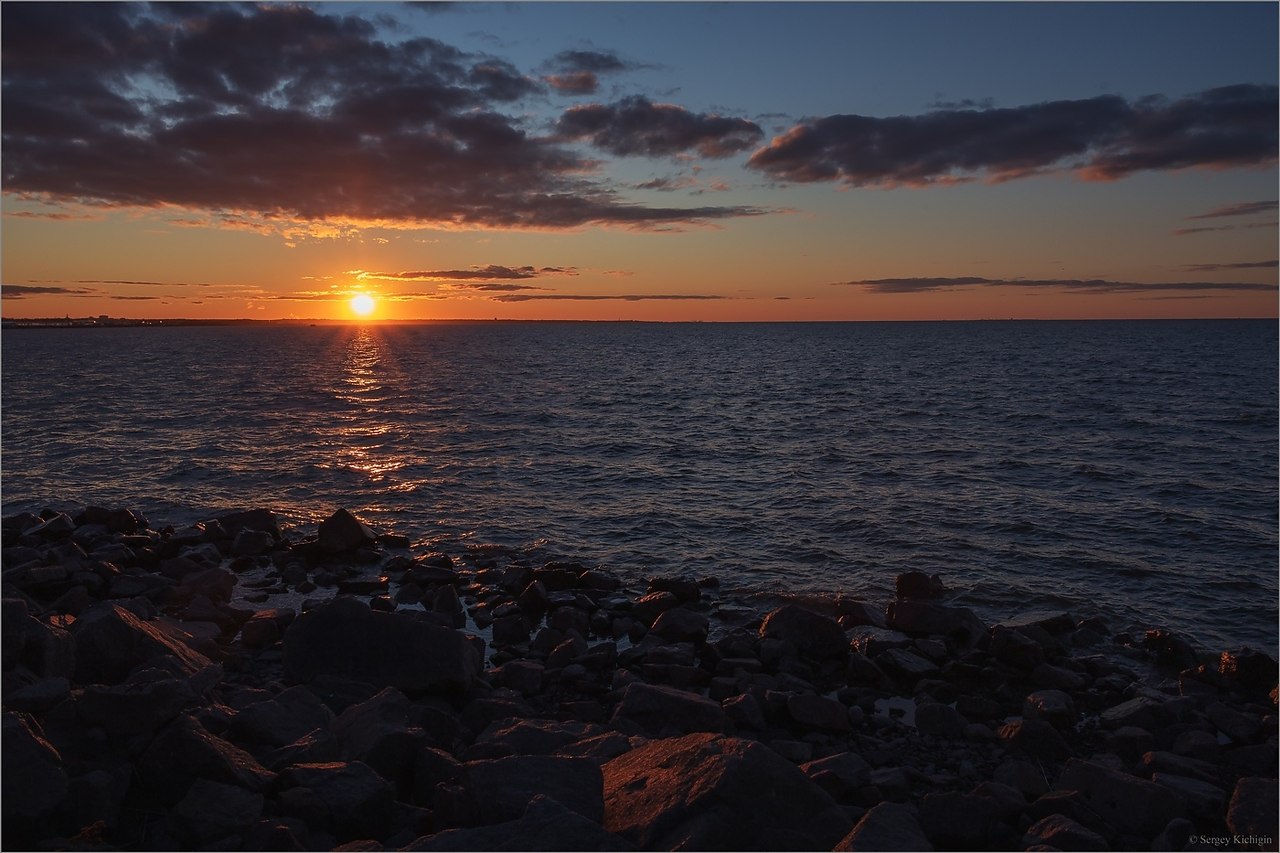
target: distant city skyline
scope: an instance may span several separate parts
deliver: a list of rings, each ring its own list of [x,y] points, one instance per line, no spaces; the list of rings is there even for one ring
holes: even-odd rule
[[[7,3],[2,6],[3,317],[374,319],[874,320],[1273,317],[1277,316],[1277,5],[1269,3],[582,3],[188,5]]]

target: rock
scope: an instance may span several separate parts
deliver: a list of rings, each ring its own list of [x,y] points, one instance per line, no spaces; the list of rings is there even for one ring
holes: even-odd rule
[[[1075,704],[1071,696],[1061,690],[1045,689],[1030,693],[1023,702],[1023,716],[1028,719],[1042,720],[1061,730],[1068,730],[1074,727],[1077,717]]]
[[[1058,780],[1057,788],[1079,792],[1089,807],[1120,832],[1148,839],[1152,838],[1185,809],[1179,797],[1171,794],[1169,789],[1148,781],[1087,761],[1070,759]]]
[[[1205,714],[1218,730],[1237,743],[1249,743],[1257,737],[1262,728],[1262,720],[1257,716],[1242,712],[1222,702],[1215,702],[1205,707]]]
[[[288,679],[305,684],[324,674],[412,691],[460,691],[466,689],[481,671],[482,654],[465,634],[433,624],[408,612],[378,613],[357,599],[340,597],[300,615],[285,633],[283,662]]]
[[[887,618],[889,627],[913,636],[943,635],[954,639],[967,646],[972,646],[987,634],[987,626],[969,608],[948,607],[926,601],[898,600],[888,605]]]
[[[194,845],[202,845],[228,836],[241,834],[261,816],[264,803],[264,795],[242,788],[198,778],[172,813],[187,841]]]
[[[910,806],[883,801],[868,811],[851,831],[832,848],[837,851],[932,851],[934,848],[918,823],[915,810]]]
[[[76,704],[76,712],[80,721],[87,725],[100,727],[114,739],[125,739],[139,735],[150,736],[175,719],[183,710],[198,705],[201,699],[186,679],[160,678],[152,680],[133,679],[121,685],[89,685],[83,689]]]
[[[1141,756],[1150,750],[1154,742],[1154,737],[1148,730],[1134,726],[1126,726],[1112,732],[1106,739],[1106,744],[1109,749],[1124,760],[1131,763],[1138,761]]]
[[[853,752],[842,752],[834,755],[804,763],[800,768],[805,774],[835,798],[839,800],[867,785],[870,778],[871,768],[865,759]]]
[[[330,729],[340,745],[340,755],[345,760],[364,763],[386,780],[405,786],[410,784],[414,771],[414,756],[426,737],[420,728],[409,724],[415,710],[406,696],[394,688],[389,687],[363,702],[348,707],[334,721]]]
[[[992,628],[989,653],[998,660],[1025,671],[1034,671],[1036,667],[1044,662],[1045,654],[1043,647],[1038,643],[1017,630],[998,625]]]
[[[964,736],[969,722],[960,712],[948,705],[934,702],[926,702],[916,706],[915,719],[916,728],[923,733],[948,738],[959,738]]]
[[[1152,750],[1144,753],[1141,760],[1141,773],[1148,776],[1158,772],[1190,777],[1214,784],[1218,782],[1220,773],[1218,767],[1210,762],[1187,757],[1161,750]]]
[[[47,711],[70,696],[71,683],[66,677],[58,676],[56,677],[44,678],[7,694],[4,700],[5,709],[21,712],[42,713]]]
[[[236,534],[231,546],[231,554],[236,557],[247,556],[256,556],[269,552],[274,546],[277,539],[268,532],[255,530],[243,529]]]
[[[940,597],[944,594],[945,590],[938,574],[931,575],[917,571],[911,571],[897,575],[895,582],[895,591],[898,599],[935,599]]]
[[[600,766],[592,759],[551,756],[511,756],[490,760],[467,762],[465,769],[473,792],[487,818],[497,821],[518,820],[536,795],[543,794],[555,800],[566,808],[598,823],[604,819],[603,778]]]
[[[320,549],[326,553],[336,555],[355,551],[363,547],[370,547],[376,544],[377,536],[370,528],[345,509],[339,509],[318,526],[318,544]]]
[[[1220,656],[1218,671],[1227,681],[1239,686],[1245,693],[1264,697],[1278,682],[1278,662],[1265,653],[1245,647],[1238,651],[1223,651]]]
[[[807,728],[841,732],[850,730],[851,726],[848,708],[839,701],[811,693],[791,694],[786,701],[788,714],[798,724]]]
[[[328,728],[333,719],[331,710],[305,687],[297,686],[285,690],[272,699],[249,705],[233,717],[228,730],[231,737],[273,747],[280,747],[295,741],[317,728]]]
[[[65,799],[69,786],[69,779],[63,768],[62,757],[48,742],[38,724],[28,715],[4,711],[1,750],[4,759],[0,767],[0,808],[6,820],[38,819],[48,816]]]
[[[3,612],[0,625],[3,635],[0,647],[3,651],[3,667],[6,672],[16,667],[22,667],[35,678],[70,678],[75,673],[75,644],[70,633],[59,627],[46,624],[28,615],[25,601],[16,599],[4,599]]]
[[[879,669],[891,677],[906,683],[914,683],[920,679],[938,673],[938,666],[929,660],[904,649],[890,648],[877,655],[873,661]]]
[[[1036,666],[1032,671],[1030,677],[1033,684],[1040,688],[1068,691],[1078,691],[1083,690],[1088,686],[1089,680],[1086,676],[1064,667],[1055,666],[1045,663]]]
[[[278,518],[272,511],[264,509],[255,509],[226,514],[214,519],[227,536],[234,539],[242,530],[268,532],[274,539],[279,540],[281,536]]]
[[[1049,723],[1039,720],[1028,720],[1024,719],[1005,724],[998,731],[999,738],[1013,748],[1039,759],[1055,761],[1061,761],[1070,757],[1071,751],[1061,736]]]
[[[760,628],[760,636],[789,642],[803,655],[817,659],[843,658],[849,651],[849,639],[836,621],[795,605],[786,605],[769,613],[764,619]]]
[[[926,795],[920,802],[918,809],[918,824],[931,843],[940,849],[961,850],[977,850],[988,849],[987,840],[999,818],[999,811],[995,802],[985,797],[954,793],[932,793]]]
[[[537,693],[542,689],[545,667],[536,661],[517,660],[510,661],[502,666],[500,670],[500,678],[503,684],[507,687],[527,695]]]
[[[307,817],[316,816],[340,841],[384,837],[394,811],[394,792],[391,785],[360,761],[315,764],[301,764],[292,766],[281,773],[277,787],[282,793],[282,805],[291,801],[294,807],[302,805]],[[306,793],[294,793],[298,789],[304,789]],[[283,794],[294,794],[286,799]]]
[[[260,792],[274,779],[274,775],[265,769],[248,753],[209,733],[192,716],[183,714],[157,735],[140,759],[137,766],[140,779],[161,801],[174,804],[184,797],[195,780],[203,778]]]
[[[708,634],[709,622],[708,617],[682,607],[677,607],[662,612],[652,624],[651,633],[663,639],[675,642],[691,641],[697,644],[704,642]]]
[[[647,594],[634,602],[632,606],[632,614],[647,627],[651,626],[663,612],[678,606],[681,602],[674,593],[662,591]]]
[[[1143,647],[1154,654],[1157,663],[1180,670],[1197,666],[1199,655],[1191,644],[1178,635],[1164,629],[1153,629],[1145,632],[1143,643]]]
[[[1270,838],[1269,845],[1274,845],[1280,820],[1277,803],[1280,799],[1280,790],[1276,779],[1245,777],[1238,781],[1231,797],[1226,814],[1226,823],[1232,833],[1239,835]]]
[[[1151,781],[1174,792],[1187,806],[1187,816],[1206,822],[1217,820],[1223,813],[1227,802],[1226,792],[1220,787],[1200,779],[1163,772],[1157,772],[1152,775]]]
[[[211,661],[185,644],[172,638],[154,624],[142,620],[125,608],[105,601],[83,612],[72,626],[71,633],[75,641],[76,654],[75,681],[81,684],[116,684],[122,682],[135,667],[162,656],[172,656],[185,674],[192,675],[211,665]]]
[[[851,827],[847,814],[799,769],[768,748],[751,741],[702,733],[652,741],[606,763],[603,768],[605,809],[604,828],[645,849],[704,849],[743,850],[830,849]]]
[[[610,851],[635,850],[634,846],[618,836],[606,831],[599,825],[544,795],[536,795],[520,819],[488,826],[448,830],[420,838],[400,849],[410,851]]]
[[[1041,845],[1045,848],[1063,851],[1105,851],[1110,849],[1105,840],[1099,835],[1066,816],[1058,814],[1053,814],[1040,820],[1028,828],[1022,839],[1023,849],[1034,849],[1033,845]]]
[[[664,686],[636,682],[627,686],[613,716],[614,723],[625,721],[633,722],[651,736],[683,735],[695,732],[718,732],[723,730],[725,719],[724,711],[718,703],[699,695]]]
[[[475,745],[495,749],[499,757],[507,755],[551,755],[588,735],[588,727],[581,723],[532,720],[509,719],[494,722],[476,737]]]
[[[838,595],[836,602],[838,617],[837,621],[843,629],[868,625],[880,628],[887,628],[887,621],[884,609],[863,601]]]
[[[701,599],[702,593],[698,583],[687,578],[675,578],[653,577],[648,580],[647,593],[660,592],[669,592],[675,595],[683,603],[697,602]]]
[[[1159,709],[1161,703],[1147,696],[1139,696],[1106,709],[1100,713],[1099,720],[1104,727],[1114,729],[1129,726],[1139,727],[1150,731],[1159,727],[1160,720]]]
[[[722,706],[727,718],[739,726],[756,731],[764,731],[767,725],[763,709],[756,697],[749,693],[733,696],[724,700]]]

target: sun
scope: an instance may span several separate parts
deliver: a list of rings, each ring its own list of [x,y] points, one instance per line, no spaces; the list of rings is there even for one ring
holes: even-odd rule
[[[349,305],[352,312],[361,317],[368,316],[375,310],[376,302],[374,298],[368,294],[360,293],[351,298]]]

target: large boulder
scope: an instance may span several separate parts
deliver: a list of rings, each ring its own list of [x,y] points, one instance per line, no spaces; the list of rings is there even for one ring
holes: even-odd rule
[[[360,548],[373,546],[378,539],[374,531],[345,509],[339,509],[318,526],[318,545],[321,550],[330,554],[340,554],[354,551]]]
[[[1182,815],[1187,810],[1181,797],[1171,789],[1092,762],[1070,759],[1059,778],[1057,788],[1064,790],[1077,791],[1083,796],[1085,804],[1120,832],[1148,839],[1154,838],[1171,820]]]
[[[893,850],[930,851],[934,849],[918,823],[915,810],[907,805],[889,802],[882,802],[864,814],[855,827],[832,848],[836,851],[884,851]]]
[[[283,646],[283,659],[286,677],[296,683],[308,683],[321,675],[331,675],[385,687],[393,686],[407,692],[464,691],[481,672],[482,654],[468,636],[407,612],[378,612],[355,598],[340,596],[299,616],[286,631]]]
[[[605,807],[604,828],[645,849],[745,850],[750,849],[829,849],[849,831],[852,821],[830,796],[789,761],[758,742],[697,732],[683,737],[656,740],[611,760],[603,766]]]
[[[174,657],[185,675],[190,676],[211,665],[210,660],[184,643],[173,638],[154,624],[140,619],[133,612],[114,604],[105,602],[86,609],[72,625],[71,633],[75,641],[75,682],[82,684],[117,684],[124,681],[135,667],[162,656]]]
[[[448,830],[420,838],[400,850],[410,851],[610,851],[635,850],[634,846],[618,836],[604,830],[600,825],[565,807],[553,799],[539,795],[534,797],[520,819],[488,826]]]
[[[240,835],[259,819],[265,802],[263,795],[240,787],[198,778],[172,812],[173,819],[185,841],[197,846],[230,836]]]
[[[949,607],[925,601],[911,600],[896,600],[887,607],[887,619],[889,627],[912,636],[942,635],[950,637],[967,646],[972,646],[987,634],[988,628],[971,609],[959,607]]]
[[[849,651],[850,641],[838,623],[830,618],[795,605],[786,605],[769,613],[764,619],[760,628],[760,636],[789,642],[803,655],[820,659],[845,657]]]
[[[613,722],[629,721],[639,726],[645,733],[657,736],[680,735],[695,732],[718,732],[724,729],[725,714],[720,704],[697,694],[665,686],[635,682],[627,686],[614,714]]]
[[[277,786],[282,811],[301,814],[330,831],[342,841],[378,838],[385,836],[394,814],[395,796],[392,786],[360,761],[293,765],[281,773]]]
[[[3,717],[1,749],[3,753],[2,776],[2,805],[4,819],[33,819],[48,816],[67,794],[70,780],[63,768],[61,756],[45,739],[37,723],[27,715],[6,711]]]
[[[205,779],[260,792],[273,780],[274,775],[261,766],[250,754],[209,732],[192,716],[183,714],[157,735],[139,761],[137,767],[140,780],[165,802],[176,803],[184,797],[197,779]]]
[[[1278,805],[1280,792],[1276,778],[1245,777],[1238,781],[1231,798],[1226,815],[1227,826],[1233,834],[1269,838],[1274,845],[1280,820]]]

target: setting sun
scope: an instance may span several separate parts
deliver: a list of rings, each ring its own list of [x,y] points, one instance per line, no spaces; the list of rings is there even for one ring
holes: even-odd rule
[[[349,304],[352,312],[359,316],[368,316],[375,310],[376,303],[373,297],[367,294],[356,294],[351,300]]]

